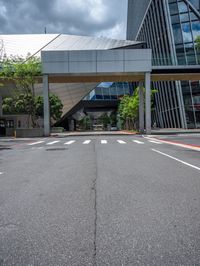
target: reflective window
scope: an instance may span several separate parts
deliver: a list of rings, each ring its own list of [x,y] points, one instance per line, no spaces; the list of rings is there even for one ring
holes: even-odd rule
[[[192,42],[191,44],[187,44],[186,43],[185,48],[187,59],[187,64],[191,65],[195,65],[196,64],[196,60],[195,55],[194,46]]]
[[[190,0],[188,1],[192,3],[190,4],[193,4],[195,8],[200,9],[200,1],[198,0]]]
[[[195,40],[197,36],[200,36],[200,21],[196,21],[198,22],[192,22],[192,29],[194,40]]]
[[[192,42],[192,34],[191,30],[190,23],[183,23],[182,26],[183,40],[185,43],[188,42]]]
[[[188,22],[189,20],[189,14],[187,13],[182,13],[184,14],[180,14],[180,21],[183,22]]]
[[[172,25],[174,36],[175,44],[182,43],[183,42],[182,39],[182,32],[180,24],[174,24],[176,25]]]
[[[180,23],[179,16],[180,15],[175,15],[171,16],[172,25],[173,24]]]
[[[187,12],[188,10],[187,5],[183,2],[178,2],[178,8],[180,13]]]
[[[170,13],[171,15],[179,13],[178,12],[178,7],[176,3],[173,3],[169,5]]]
[[[180,65],[184,65],[186,64],[186,60],[184,46],[182,45],[176,45],[176,51],[178,63]]]

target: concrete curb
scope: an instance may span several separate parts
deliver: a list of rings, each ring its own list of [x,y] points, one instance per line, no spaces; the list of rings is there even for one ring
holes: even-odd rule
[[[96,133],[98,132],[91,133],[93,132],[87,133],[86,131],[85,133],[81,132],[83,133],[69,134],[71,133],[67,134],[51,134],[51,137],[56,137],[60,138],[73,137],[90,136],[132,136],[136,135],[136,133],[128,132],[117,132],[113,133],[101,132]]]

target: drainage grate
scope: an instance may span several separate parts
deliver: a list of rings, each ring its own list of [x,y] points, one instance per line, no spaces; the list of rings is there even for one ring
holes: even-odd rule
[[[12,148],[4,146],[0,146],[0,150],[10,150]]]
[[[46,149],[46,151],[58,151],[69,150],[66,148],[50,148]]]

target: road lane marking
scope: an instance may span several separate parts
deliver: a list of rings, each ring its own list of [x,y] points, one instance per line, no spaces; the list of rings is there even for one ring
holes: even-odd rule
[[[0,175],[3,175],[3,172],[0,172]]]
[[[28,144],[30,146],[36,145],[39,144],[44,143],[44,141],[40,141],[36,142]]]
[[[86,140],[82,143],[85,145],[89,144],[91,141],[92,140]]]
[[[60,142],[60,140],[56,141],[53,141],[46,144],[47,145],[52,145]]]
[[[148,140],[148,142],[156,144],[163,144],[161,142],[152,140]]]
[[[66,145],[70,145],[76,142],[74,141],[76,140],[73,140],[69,141],[63,144]]]
[[[137,140],[134,140],[132,141],[138,144],[143,144],[145,143]]]
[[[101,140],[101,144],[107,144],[107,140]]]
[[[194,165],[190,164],[179,159],[169,155],[160,151],[153,149],[151,150],[160,154],[170,158],[183,164],[195,169],[200,171],[200,167],[198,167]]]
[[[189,144],[178,143],[176,142],[164,140],[159,139],[159,143],[160,142],[163,144],[167,144],[177,146],[182,148],[186,148],[191,150],[200,151],[200,147],[191,145]],[[158,141],[158,139],[150,137],[148,137],[144,136],[145,139]]]
[[[120,144],[126,144],[126,142],[122,140],[118,140],[116,141]]]

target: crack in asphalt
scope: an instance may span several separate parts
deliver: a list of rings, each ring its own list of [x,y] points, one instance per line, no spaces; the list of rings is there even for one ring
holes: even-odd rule
[[[96,243],[97,235],[97,183],[98,173],[97,158],[97,154],[96,145],[95,142],[93,146],[94,148],[94,159],[95,169],[95,173],[92,186],[92,190],[94,195],[94,226],[94,243],[93,241],[94,249],[93,258],[94,262],[93,265],[95,266],[97,265],[96,261],[97,249]]]

